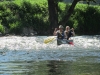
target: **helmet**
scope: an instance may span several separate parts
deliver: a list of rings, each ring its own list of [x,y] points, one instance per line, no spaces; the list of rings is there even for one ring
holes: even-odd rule
[[[63,28],[63,26],[61,25],[59,25],[59,28]]]

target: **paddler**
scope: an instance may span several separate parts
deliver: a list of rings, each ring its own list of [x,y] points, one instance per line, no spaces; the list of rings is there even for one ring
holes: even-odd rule
[[[75,36],[74,28],[69,29],[71,28],[68,26],[66,26],[66,28],[64,32],[65,37],[68,41],[71,36]]]
[[[64,39],[64,37],[65,37],[63,28],[65,28],[61,25],[59,25],[59,30],[57,32],[57,38],[60,39]]]

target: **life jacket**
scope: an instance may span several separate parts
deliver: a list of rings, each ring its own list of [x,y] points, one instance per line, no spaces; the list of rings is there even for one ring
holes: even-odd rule
[[[60,39],[64,39],[64,30],[62,33],[58,32],[57,33],[57,38]]]

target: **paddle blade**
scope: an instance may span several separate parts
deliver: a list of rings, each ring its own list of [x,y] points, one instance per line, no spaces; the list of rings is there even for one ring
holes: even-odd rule
[[[55,38],[56,37],[51,37],[44,40],[45,45],[46,44],[52,42]]]

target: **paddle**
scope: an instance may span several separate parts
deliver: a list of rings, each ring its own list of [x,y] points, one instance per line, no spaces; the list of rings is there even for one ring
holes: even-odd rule
[[[45,44],[49,43],[55,40],[56,38],[56,36],[51,36],[53,37],[47,37],[44,41]]]

